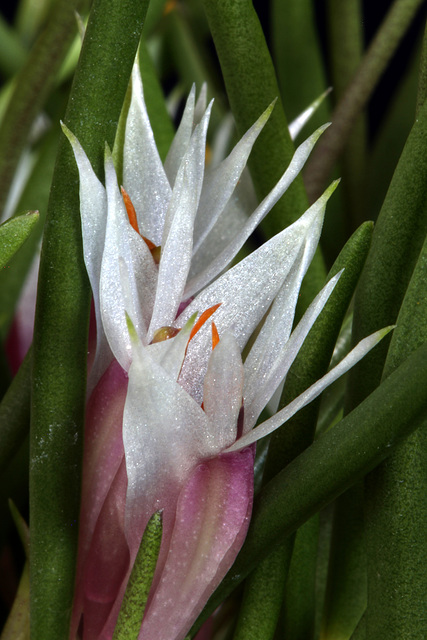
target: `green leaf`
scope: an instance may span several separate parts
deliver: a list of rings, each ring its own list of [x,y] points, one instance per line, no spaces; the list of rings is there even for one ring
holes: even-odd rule
[[[366,504],[367,524],[368,578],[368,607],[366,615],[366,637],[373,640],[380,633],[385,633],[390,640],[408,640],[427,636],[427,622],[423,613],[427,610],[427,549],[426,526],[427,502],[427,420],[419,429],[367,478]],[[403,360],[418,347],[427,341],[427,240],[417,262],[400,310],[384,368],[383,379],[390,375]],[[384,538],[389,542],[384,545]]]
[[[38,212],[30,212],[27,214],[21,215],[13,218],[0,225],[0,268],[5,268],[13,256],[28,238],[35,225],[38,221],[39,216]]]
[[[408,138],[394,174],[374,230],[371,248],[356,293],[355,299],[353,329],[353,342],[356,343],[363,337],[382,327],[396,323],[397,315],[427,231],[427,101],[421,110]],[[389,342],[387,338],[362,360],[349,374],[348,407],[353,407],[370,393],[380,381]]]
[[[289,164],[295,148],[289,136],[288,125],[281,101],[274,68],[260,23],[250,0],[204,0],[204,5],[219,59],[231,108],[235,119],[239,135],[243,135],[273,100],[277,99],[273,112],[253,148],[249,161],[249,167],[258,198],[263,199],[275,185]],[[288,190],[275,206],[260,226],[268,236],[272,236],[297,219],[307,207],[308,202],[301,176],[298,176]],[[303,306],[307,306],[320,288],[325,276],[325,271],[321,255],[317,251],[301,292]]]
[[[366,607],[367,593],[366,558],[365,546],[363,500],[363,483],[358,483],[339,497],[334,505],[333,528],[330,553],[326,599],[322,627],[321,637],[339,640],[348,640],[358,623]]]
[[[61,137],[50,197],[43,244],[34,335],[30,480],[31,561],[31,636],[45,640],[55,640],[68,637],[72,605],[77,546],[83,430],[86,393],[85,388],[90,291],[82,254],[79,208],[79,183],[77,169],[69,143]],[[95,171],[102,179],[105,142],[112,147],[120,113],[137,49],[148,2],[137,0],[119,3],[114,0],[94,0],[66,114],[64,120],[82,144]],[[74,23],[73,5],[67,4]]]
[[[150,519],[145,529],[132,571],[130,575],[113,636],[113,640],[138,640],[141,624],[153,578],[160,549],[162,534],[162,512],[156,512]]]
[[[255,502],[252,519],[246,540],[241,551],[228,575],[210,600],[197,624],[197,628],[224,599],[284,537],[288,536],[312,516],[371,470],[383,460],[427,418],[427,345],[424,345],[415,352],[362,403],[344,419],[317,440],[263,488]]]

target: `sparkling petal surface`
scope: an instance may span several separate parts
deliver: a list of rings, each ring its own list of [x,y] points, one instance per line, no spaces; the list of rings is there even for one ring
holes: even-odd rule
[[[221,273],[236,255],[243,245],[266,215],[276,203],[300,172],[317,140],[326,127],[319,128],[313,135],[298,147],[287,170],[272,191],[268,195],[250,217],[240,233],[236,235],[230,243],[214,261],[202,272],[192,279],[187,285],[185,291],[185,297],[189,297],[208,284],[216,276]],[[290,229],[295,225],[291,225]]]
[[[108,217],[104,252],[101,270],[100,297],[102,321],[107,338],[115,357],[124,369],[129,369],[131,358],[131,349],[125,315],[125,311],[129,314],[135,327],[142,337],[145,337],[153,306],[153,299],[156,285],[157,273],[152,256],[146,244],[141,237],[130,225],[123,200],[118,187],[114,168],[111,157],[107,154],[105,167],[106,183],[108,199]],[[126,280],[123,279],[124,263],[127,276]],[[132,309],[127,306],[132,303]]]
[[[159,583],[147,610],[138,640],[183,640],[192,624],[202,609],[208,596],[212,593],[230,567],[245,537],[252,505],[253,489],[253,448],[239,452],[240,456],[219,456],[197,466],[186,483],[178,499],[176,521],[172,536],[167,560]]]
[[[206,374],[204,380],[203,404],[205,412],[211,423],[215,432],[215,436],[220,451],[235,442],[237,434],[237,421],[242,404],[243,382],[244,371],[239,347],[232,333],[225,333],[212,353],[210,357]]]
[[[253,145],[268,119],[272,109],[272,104],[260,117],[257,121],[247,132],[233,149],[227,158],[217,167],[206,173],[200,200],[199,209],[194,228],[194,253],[196,253],[224,209],[234,190],[245,166]]]
[[[255,424],[262,410],[267,404],[280,383],[286,376],[312,326],[328,300],[342,273],[342,271],[333,278],[326,285],[311,304],[289,339],[281,346],[277,333],[271,334],[269,343],[266,347],[266,356],[260,365],[258,375],[249,379],[248,387],[246,391],[245,398],[244,433],[251,429]]]
[[[130,196],[137,213],[139,227],[142,234],[158,246],[161,242],[163,225],[171,194],[171,189],[158,152],[144,102],[142,84],[138,66],[134,65],[132,76],[132,96],[127,121],[123,157],[123,175],[124,187]]]
[[[164,164],[164,169],[172,188],[174,186],[177,173],[188,147],[193,130],[195,102],[195,86],[194,83],[187,99],[183,115],[176,133],[172,142]]]
[[[85,264],[93,294],[97,329],[97,340],[95,360],[92,370],[91,386],[94,386],[111,361],[112,355],[102,326],[99,296],[101,267],[105,238],[107,219],[107,199],[106,190],[95,174],[85,153],[77,139],[66,126],[62,125],[63,130],[72,147],[79,173],[80,181],[80,208],[82,228],[83,250]]]
[[[393,328],[391,327],[376,332],[359,342],[353,350],[337,365],[293,401],[269,419],[239,439],[239,440],[225,451],[236,451],[255,442],[261,438],[271,433],[294,415],[298,411],[320,395],[320,393],[351,368],[358,362]]]
[[[156,296],[149,332],[148,341],[152,339],[155,329],[168,325],[172,325],[183,297],[183,293],[191,262],[194,220],[198,207],[203,180],[206,137],[211,108],[211,104],[202,120],[195,130],[188,149],[179,169],[165,222]]]

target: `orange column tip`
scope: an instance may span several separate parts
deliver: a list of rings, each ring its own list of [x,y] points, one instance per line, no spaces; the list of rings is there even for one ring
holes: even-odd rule
[[[219,303],[207,309],[203,312],[197,321],[192,330],[190,334],[189,341],[193,338],[203,325],[213,314],[219,307],[222,303]]]

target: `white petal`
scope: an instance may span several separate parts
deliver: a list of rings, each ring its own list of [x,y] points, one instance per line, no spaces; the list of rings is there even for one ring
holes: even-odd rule
[[[207,103],[207,82],[203,82],[201,90],[195,106],[194,113],[194,120],[193,127],[195,127],[201,120],[203,116],[206,109]]]
[[[199,208],[194,227],[194,246],[193,253],[197,252],[200,246],[214,225],[230,198],[245,166],[253,145],[268,119],[274,106],[273,102],[241,139],[228,156],[220,165],[206,174],[201,195]]]
[[[199,405],[169,376],[160,365],[152,360],[146,348],[134,348],[132,362],[129,372],[129,382],[123,418],[123,435],[128,481],[126,516],[126,525],[130,532],[138,531],[138,522],[143,521],[144,517],[163,507],[162,500],[165,494],[179,489],[192,467],[205,457],[211,455],[211,445],[215,446],[207,436],[209,424],[206,415]]]
[[[371,335],[359,342],[356,346],[342,361],[288,405],[281,410],[269,419],[236,441],[236,443],[227,449],[226,452],[235,451],[250,444],[271,433],[291,418],[294,414],[321,394],[323,390],[329,386],[337,379],[351,368],[365,356],[393,327],[387,327]]]
[[[314,134],[298,147],[287,170],[277,184],[270,193],[253,213],[243,229],[230,243],[208,268],[191,280],[186,287],[184,297],[187,298],[193,295],[202,288],[222,271],[231,261],[261,221],[283,194],[298,174],[304,165],[315,143],[325,129],[329,125],[325,125],[317,130]],[[324,206],[323,202],[324,195],[318,200],[319,206]]]
[[[328,94],[329,94],[332,88],[328,88],[327,90],[314,101],[311,104],[311,105],[295,118],[288,126],[291,139],[294,140],[298,135],[304,126],[310,119],[315,112]]]
[[[250,353],[245,364],[245,372],[248,371],[248,383],[245,390],[245,398],[244,433],[250,430],[255,424],[262,410],[266,406],[276,389],[287,374],[311,328],[328,300],[342,273],[341,271],[329,281],[308,308],[303,317],[287,342],[280,341],[280,327],[277,325],[277,332],[270,333],[270,339],[265,346],[265,356],[259,364],[257,370],[249,359]]]
[[[193,131],[193,126],[195,102],[195,86],[194,83],[187,99],[183,115],[180,124],[172,142],[164,164],[164,168],[170,184],[172,188],[175,183],[176,176],[184,156],[187,151],[189,142]]]
[[[243,366],[239,347],[234,337],[231,333],[226,332],[222,337],[210,356],[209,362],[204,382],[203,406],[207,416],[214,427],[216,436],[220,445],[220,450],[230,445],[235,441],[237,433],[237,422],[242,403],[243,381]]]
[[[253,211],[257,204],[257,200],[251,179],[247,168],[245,168],[233,194],[217,221],[197,252],[193,255],[188,279],[191,280],[199,273],[207,268],[241,231],[248,219],[248,212]]]
[[[106,339],[101,320],[100,303],[100,276],[107,221],[107,198],[105,188],[98,179],[83,149],[77,139],[63,123],[62,128],[72,147],[79,172],[80,186],[80,208],[82,232],[84,261],[92,290],[95,310],[97,331],[97,340],[96,353],[91,375],[91,385],[95,384],[105,370],[112,358],[111,352]]]
[[[142,84],[138,65],[134,64],[132,75],[132,97],[127,120],[124,146],[123,167],[123,176],[124,186],[130,197],[137,213],[140,232],[158,246],[161,242],[164,220],[171,195],[171,189],[160,159],[144,102]]]
[[[196,127],[187,152],[182,162],[179,170],[165,222],[160,260],[157,293],[148,338],[150,342],[155,330],[163,326],[173,324],[180,304],[183,298],[183,293],[191,262],[194,220],[199,202],[204,172],[204,162],[206,135],[212,103],[211,102],[200,124]]]
[[[187,322],[176,337],[167,341],[169,348],[166,350],[164,355],[161,360],[161,364],[164,370],[176,381],[180,372],[187,348],[187,344],[189,339],[192,328],[196,319],[196,314],[194,314]]]
[[[150,252],[146,244],[130,225],[122,198],[118,188],[115,171],[110,154],[107,154],[105,166],[106,186],[108,198],[108,218],[100,281],[100,296],[102,321],[107,338],[115,357],[124,369],[130,368],[131,350],[125,315],[125,310],[129,314],[139,335],[143,339],[145,335],[153,306],[157,272]],[[127,276],[125,280],[123,262],[126,267]],[[126,296],[123,287],[127,289]]]

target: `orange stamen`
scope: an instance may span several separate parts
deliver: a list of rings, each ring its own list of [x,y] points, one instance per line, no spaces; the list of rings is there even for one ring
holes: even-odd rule
[[[213,351],[219,342],[219,336],[217,328],[214,322],[212,322],[212,349]]]
[[[219,303],[207,309],[203,312],[198,320],[194,326],[190,334],[189,343],[191,340],[206,322],[218,308],[222,304]]]
[[[121,191],[124,202],[130,223],[134,230],[140,235],[137,219],[136,212],[132,202],[129,196],[122,185]]]

